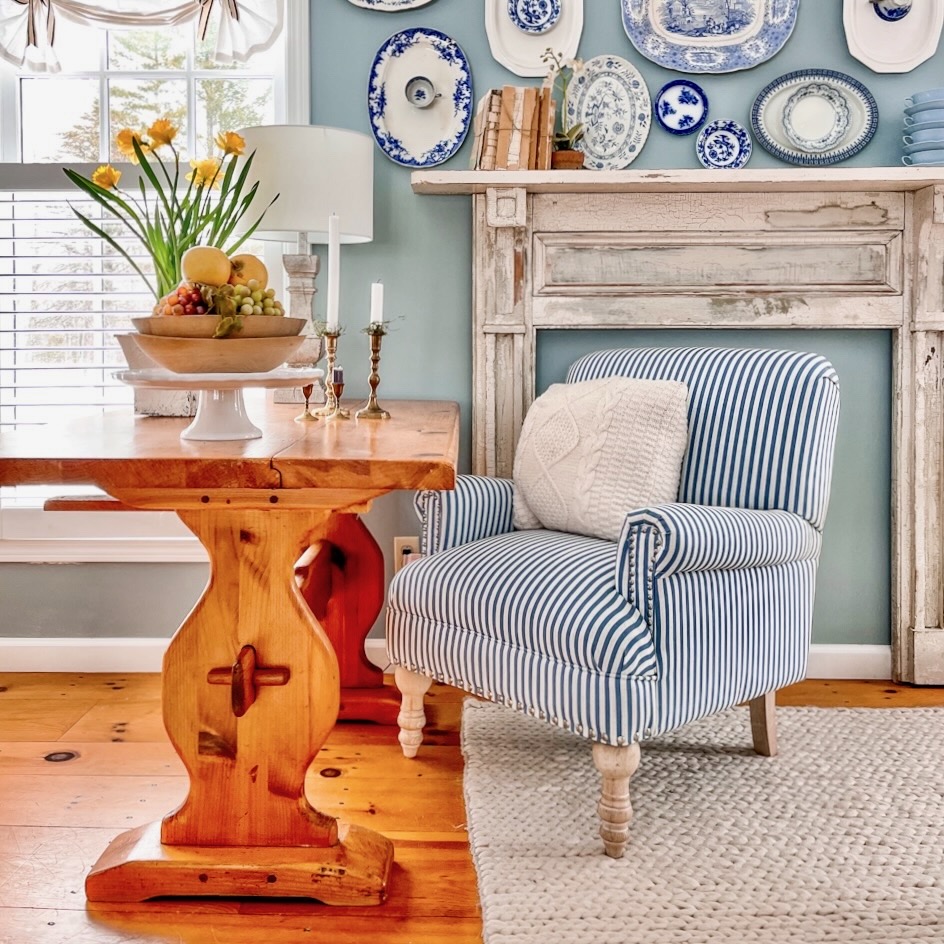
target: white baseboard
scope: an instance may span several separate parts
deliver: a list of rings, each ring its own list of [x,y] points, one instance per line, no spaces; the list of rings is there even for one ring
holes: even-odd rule
[[[163,655],[169,642],[168,638],[30,638],[0,638],[0,671],[22,672],[144,673],[161,671]],[[384,639],[366,639],[365,648],[368,659],[383,670],[389,666]]]
[[[164,638],[8,638],[0,638],[0,671],[23,672],[159,672],[168,640]],[[808,677],[823,679],[891,679],[891,651],[890,646],[813,644],[810,652]],[[389,664],[383,638],[366,639],[365,650],[371,662],[385,670]]]
[[[817,679],[867,679],[890,680],[892,676],[892,654],[890,646],[866,645],[814,644],[811,648],[809,657],[807,677]]]

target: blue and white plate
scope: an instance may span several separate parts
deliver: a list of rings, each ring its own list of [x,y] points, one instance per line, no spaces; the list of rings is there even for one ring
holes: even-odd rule
[[[623,25],[628,37],[641,54],[664,67],[686,73],[722,73],[752,68],[769,59],[783,47],[794,29],[799,0],[621,0]]]
[[[364,8],[386,12],[394,12],[421,7],[432,1],[430,0],[348,0],[353,4]]]
[[[763,147],[781,160],[798,165],[828,165],[840,162],[862,150],[874,136],[878,126],[878,109],[874,98],[863,84],[851,76],[831,70],[799,70],[784,75],[768,84],[756,98],[751,111],[751,123],[755,135]]]
[[[708,114],[708,99],[701,87],[689,80],[673,80],[662,87],[655,99],[653,109],[657,121],[669,133],[677,135],[686,135],[697,131],[704,123]]]
[[[484,0],[485,27],[491,53],[496,61],[518,76],[544,78],[549,68],[543,58],[549,46],[566,61],[577,55],[584,19],[584,0]]]
[[[651,123],[651,100],[644,80],[636,68],[626,60],[614,55],[603,55],[588,60],[574,75],[568,88],[565,103],[565,125],[571,127],[579,122],[583,124],[584,136],[575,146],[585,154],[585,168],[601,170],[623,169],[637,157],[648,135]]]
[[[746,165],[752,153],[752,142],[748,131],[736,121],[719,119],[707,124],[696,139],[696,154],[701,165],[710,169],[739,169]]]
[[[523,32],[531,34],[539,34],[544,33],[556,26],[561,14],[561,0],[507,0],[508,15],[514,25]]]
[[[444,33],[432,29],[414,28],[396,33],[387,40],[377,53],[372,64],[368,84],[368,108],[372,132],[379,147],[393,162],[410,167],[431,167],[442,163],[454,155],[461,145],[469,128],[473,106],[471,70],[467,58],[456,42]]]

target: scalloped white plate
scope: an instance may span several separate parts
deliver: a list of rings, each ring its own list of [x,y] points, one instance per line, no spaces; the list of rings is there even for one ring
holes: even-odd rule
[[[873,3],[862,0],[843,0],[843,24],[850,54],[877,73],[907,73],[935,54],[944,23],[944,4],[927,0],[915,0],[907,15],[895,21],[886,20],[876,14]]]
[[[576,56],[583,28],[583,0],[561,0],[562,7],[560,16],[553,27],[541,33],[527,33],[517,27],[508,13],[508,0],[485,0],[485,26],[491,52],[494,59],[514,74],[526,77],[544,77],[549,69],[541,57],[549,46],[565,60]]]

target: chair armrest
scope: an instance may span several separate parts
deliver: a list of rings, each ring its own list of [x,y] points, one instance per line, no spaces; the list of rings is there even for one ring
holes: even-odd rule
[[[513,480],[473,475],[458,475],[455,489],[446,491],[426,490],[418,492],[414,500],[414,506],[421,523],[421,554],[432,554],[479,539],[513,531]]]
[[[617,584],[629,601],[644,611],[653,580],[676,573],[757,568],[818,558],[822,534],[805,519],[791,512],[779,510],[757,510],[675,503],[634,510],[628,514],[620,537],[617,561]]]

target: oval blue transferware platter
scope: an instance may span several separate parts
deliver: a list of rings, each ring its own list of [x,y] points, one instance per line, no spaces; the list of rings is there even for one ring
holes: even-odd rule
[[[414,28],[395,33],[381,46],[372,63],[368,84],[368,109],[372,132],[378,145],[387,157],[400,165],[417,168],[437,166],[452,157],[462,144],[470,125],[473,103],[472,77],[468,60],[456,42],[444,33],[432,29]]]
[[[877,130],[879,117],[876,101],[868,89],[852,76],[833,70],[806,69],[787,73],[769,83],[757,96],[751,110],[751,125],[757,139],[766,150],[783,161],[799,165],[831,165],[847,159],[862,150],[871,140]]]
[[[793,31],[800,0],[621,0],[622,18],[625,31],[633,44],[642,55],[667,68],[686,73],[722,73],[752,68],[769,59],[781,49]]]
[[[585,135],[575,146],[585,154],[585,168],[599,170],[617,170],[625,167],[637,157],[648,136],[651,123],[651,102],[647,86],[639,71],[627,60],[611,55],[601,55],[588,60],[575,73],[568,88],[565,103],[565,123],[569,127],[582,122]]]
[[[686,135],[697,131],[706,121],[709,107],[707,96],[700,86],[688,80],[673,80],[662,87],[655,98],[653,106],[654,115],[661,126],[671,134]]]

